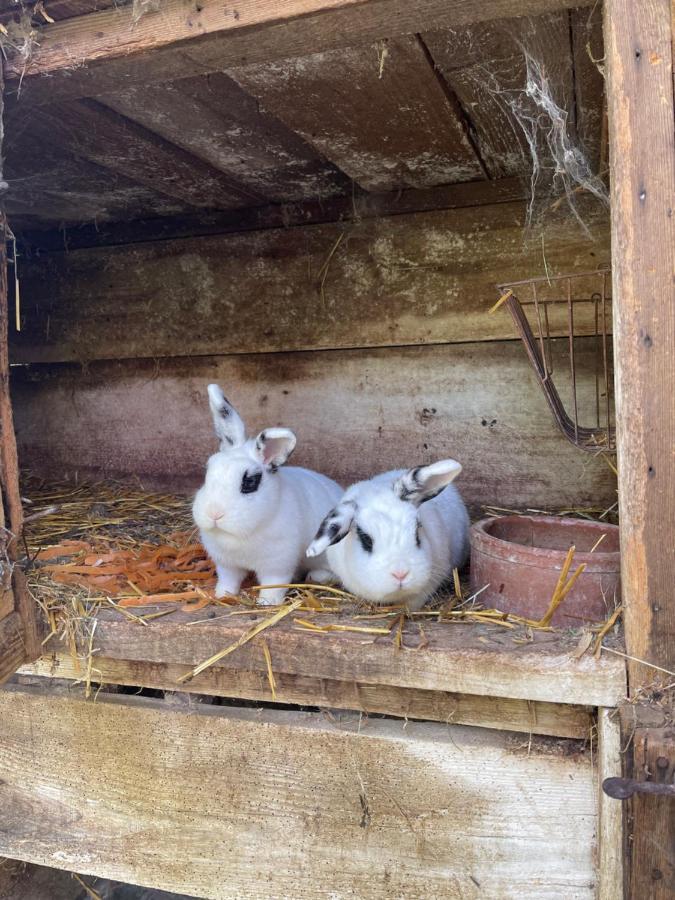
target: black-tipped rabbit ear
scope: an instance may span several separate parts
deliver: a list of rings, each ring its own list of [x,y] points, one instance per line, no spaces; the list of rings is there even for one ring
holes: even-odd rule
[[[329,512],[322,522],[314,539],[306,551],[307,557],[315,557],[325,551],[328,546],[338,543],[347,535],[352,525],[356,511],[356,505],[350,501],[346,501],[339,504]]]
[[[264,429],[257,437],[255,443],[256,453],[263,464],[275,469],[284,464],[288,459],[295,448],[297,440],[295,434],[288,429],[276,427]]]
[[[213,418],[216,434],[221,442],[221,449],[240,446],[244,444],[246,439],[246,432],[244,423],[238,413],[225,397],[220,387],[215,384],[209,384],[208,389],[209,402]]]
[[[393,485],[395,493],[403,500],[418,505],[435,497],[457,477],[462,469],[461,465],[453,459],[439,461],[427,466],[413,468],[402,475]]]

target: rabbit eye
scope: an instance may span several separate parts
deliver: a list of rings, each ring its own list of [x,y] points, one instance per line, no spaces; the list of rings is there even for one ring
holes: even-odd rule
[[[371,553],[373,549],[373,540],[371,536],[366,533],[357,525],[356,530],[357,536],[364,551],[368,553]]]
[[[416,537],[415,535],[416,543],[417,547],[420,548],[421,546],[421,524],[418,522],[416,526]]]
[[[242,480],[240,490],[241,494],[249,494],[257,491],[260,485],[262,477],[262,471],[257,471],[251,474],[245,471]]]

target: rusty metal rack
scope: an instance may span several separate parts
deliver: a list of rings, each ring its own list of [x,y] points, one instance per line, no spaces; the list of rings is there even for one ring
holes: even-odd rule
[[[577,447],[588,452],[615,450],[615,435],[611,311],[611,273],[609,269],[532,279],[497,285],[508,308],[557,424],[565,437]],[[580,392],[580,360],[583,367]],[[566,404],[561,398],[561,392],[566,395]],[[594,370],[590,379],[589,366]],[[592,376],[595,383],[592,391]]]

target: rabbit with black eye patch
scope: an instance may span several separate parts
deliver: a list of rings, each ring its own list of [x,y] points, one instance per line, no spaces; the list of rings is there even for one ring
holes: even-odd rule
[[[248,571],[254,571],[260,584],[279,585],[292,583],[306,575],[314,582],[324,582],[333,579],[322,554],[315,555],[311,562],[305,558],[305,550],[327,512],[339,499],[343,491],[337,483],[318,473],[299,467],[281,468],[295,448],[296,436],[287,428],[266,428],[255,438],[247,439],[245,426],[240,416],[227,400],[218,385],[212,384],[208,387],[209,403],[221,449],[208,460],[204,484],[196,494],[193,505],[193,518],[200,531],[202,543],[217,567],[216,596],[237,595]],[[270,588],[259,592],[259,602],[265,606],[280,603],[285,593],[285,588]]]
[[[459,492],[450,484],[461,471],[461,465],[453,460],[442,460],[426,466],[383,473],[349,487],[338,504],[326,516],[306,553],[311,559],[326,553],[328,566],[338,577],[346,589],[368,601],[381,604],[404,603],[411,611],[420,609],[449,577],[453,569],[464,565],[469,551],[469,517]]]

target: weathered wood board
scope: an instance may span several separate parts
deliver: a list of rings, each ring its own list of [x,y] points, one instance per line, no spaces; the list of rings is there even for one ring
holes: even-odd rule
[[[420,634],[415,622],[405,626],[404,639],[407,650],[397,650],[390,634],[366,639],[363,634],[348,632],[309,633],[296,627],[290,616],[266,632],[274,672],[317,679],[455,693],[588,706],[615,706],[626,697],[625,665],[619,655],[605,654],[598,660],[591,656],[573,657],[578,640],[575,635],[537,633],[533,642],[525,645],[515,643],[506,628],[424,623],[426,644],[420,647]],[[197,621],[188,614],[176,612],[144,629],[111,611],[101,611],[96,618],[96,646],[102,658],[183,666],[182,675],[236,641],[259,619],[242,615]],[[260,644],[250,641],[218,662],[218,669],[267,673],[267,665]],[[58,652],[64,648],[55,640],[45,649]],[[199,691],[201,675],[193,679],[193,688]]]
[[[141,85],[101,98],[105,105],[203,160],[216,169],[228,174],[257,195],[276,202],[330,197],[350,189],[349,180],[312,149],[310,145],[284,126],[275,118],[262,112],[257,102],[222,72],[204,76],[154,85]]]
[[[267,110],[312,144],[364,189],[380,191],[423,187],[479,179],[485,175],[473,147],[459,107],[447,93],[438,79],[419,39],[412,35],[369,45],[324,52],[262,65],[229,70],[229,74]]]
[[[526,53],[541,66],[552,99],[566,111],[573,107],[574,86],[569,34],[569,17],[566,10],[543,16],[493,20],[461,29],[452,28],[424,33],[422,37],[436,66],[465,109],[475,129],[477,144],[490,176],[494,178],[519,174],[529,178],[532,171],[531,149],[525,134],[513,113],[512,105],[529,115],[541,116],[541,111],[525,97],[527,78]],[[551,167],[551,162],[544,138],[545,129],[543,125],[536,136],[537,150],[543,168]]]
[[[472,209],[454,209],[360,221],[190,239],[44,255],[22,264],[23,330],[12,335],[13,362],[35,362],[238,353],[349,347],[385,346],[510,338],[516,334],[507,311],[489,315],[499,282],[566,272],[593,270],[609,261],[608,224],[604,215],[591,221],[595,240],[589,240],[569,215],[554,216],[543,234],[523,235],[524,203],[504,203]]]
[[[0,854],[219,900],[275,897],[316,898],[353,895],[366,900],[385,898],[560,898],[578,900],[594,897],[593,850],[598,819],[589,752],[535,737],[528,753],[527,739],[479,729],[376,719],[350,729],[319,715],[200,707],[198,711],[167,710],[160,702],[100,698],[96,703],[31,693],[25,689],[0,692]]]
[[[48,477],[130,476],[175,487],[197,488],[206,459],[217,449],[206,397],[206,384],[217,381],[240,411],[253,434],[265,426],[283,424],[296,430],[299,443],[292,462],[320,470],[344,484],[395,467],[413,465],[451,456],[464,466],[458,485],[475,514],[485,505],[547,509],[610,506],[616,500],[614,477],[603,459],[580,453],[560,435],[519,342],[488,343],[356,351],[250,355],[96,363],[89,366],[14,367],[13,388],[18,440],[23,467]],[[594,369],[577,354],[578,378]],[[589,394],[595,389],[589,374],[582,379]]]
[[[216,668],[207,669],[195,682],[178,683],[186,667],[172,663],[147,663],[142,661],[110,658],[96,653],[92,671],[95,683],[134,686],[265,702],[352,710],[357,712],[382,714],[414,720],[437,721],[446,723],[553,736],[587,739],[591,733],[592,711],[587,707],[499,697],[494,697],[362,683],[275,672],[276,696],[272,696],[267,672]],[[70,654],[56,651],[19,670],[23,674],[82,682],[84,663],[74,660]]]
[[[145,16],[132,28],[132,7],[109,10],[43,28],[39,48],[28,64],[17,54],[8,61],[7,72],[15,90],[22,79],[21,95],[31,102],[52,103],[58,96],[92,96],[113,91],[124,85],[174,80],[178,70],[186,77],[251,63],[262,63],[304,54],[309,46],[315,52],[443,27],[460,27],[496,18],[541,14],[562,8],[592,5],[592,0],[493,0],[489,3],[477,3],[472,0],[419,0],[414,5],[407,0],[300,0],[284,3],[283,11],[276,1],[240,0],[235,11],[219,0],[202,0],[199,9],[183,6],[176,0]],[[46,71],[54,73],[51,79],[35,78]],[[82,65],[73,66],[74,59]]]
[[[675,665],[675,605],[672,601],[675,572],[673,525],[675,521],[675,402],[675,221],[673,217],[675,170],[672,3],[668,0],[650,0],[639,5],[632,16],[632,5],[626,0],[609,0],[605,7],[612,176],[612,237],[614,294],[621,298],[616,307],[617,442],[621,475],[620,493],[622,572],[628,652],[637,659],[630,662],[631,692],[638,695],[655,681],[654,669],[640,664],[640,659],[672,671]],[[649,866],[640,873],[646,890]],[[675,840],[675,825],[669,835]]]

